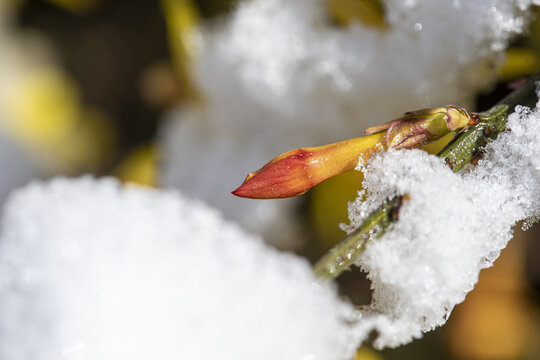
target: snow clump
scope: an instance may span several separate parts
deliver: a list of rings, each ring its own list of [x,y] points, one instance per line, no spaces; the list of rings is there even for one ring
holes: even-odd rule
[[[540,217],[540,111],[519,106],[508,120],[509,131],[499,135],[498,139],[487,146],[484,157],[476,166],[455,174],[437,157],[418,150],[393,151],[373,157],[366,169],[363,184],[369,195],[367,202],[362,202],[361,197],[349,204],[350,231],[358,226],[365,216],[389,196],[408,193],[411,198],[403,203],[399,213],[399,219],[385,235],[369,244],[356,263],[368,274],[372,282],[373,296],[371,305],[363,311],[358,324],[360,336],[365,338],[370,331],[378,330],[375,347],[394,347],[404,344],[445,323],[455,305],[461,303],[477,282],[480,270],[491,266],[512,236],[512,227],[521,220],[535,221]]]

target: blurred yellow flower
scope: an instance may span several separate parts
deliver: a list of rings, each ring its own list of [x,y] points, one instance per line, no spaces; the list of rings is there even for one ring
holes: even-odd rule
[[[540,70],[540,57],[534,50],[522,48],[511,48],[507,50],[507,55],[506,60],[500,71],[501,78],[503,81],[507,81],[532,74]]]
[[[382,360],[383,358],[374,351],[366,347],[361,347],[363,348],[358,349],[355,355],[355,356],[354,360]]]
[[[155,144],[149,144],[147,145],[143,145],[133,150],[116,168],[113,173],[122,181],[148,186],[157,186],[158,169],[158,153]]]
[[[71,80],[54,67],[29,68],[26,73],[14,78],[10,85],[9,91],[4,92],[0,99],[0,110],[3,115],[0,127],[26,150],[36,161],[41,168],[47,172],[59,171],[69,173],[77,173],[78,171],[95,169],[101,162],[112,146],[113,140],[113,131],[104,114],[95,109],[83,107],[77,88]]]
[[[191,77],[191,71],[193,57],[196,52],[198,39],[197,26],[200,21],[199,12],[192,0],[162,0],[162,5],[168,30],[169,40],[169,46],[174,64],[183,87],[187,96],[193,98],[197,98],[197,92],[195,84]]]
[[[346,25],[350,24],[351,22],[358,21],[368,25],[372,25],[382,27],[386,25],[384,19],[384,8],[381,0],[327,0],[328,8],[335,21],[341,24]]]

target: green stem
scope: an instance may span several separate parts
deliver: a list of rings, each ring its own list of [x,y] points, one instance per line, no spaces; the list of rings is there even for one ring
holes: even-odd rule
[[[492,140],[496,138],[499,133],[505,130],[508,115],[520,104],[531,108],[535,106],[537,99],[535,82],[540,80],[540,72],[529,78],[527,82],[518,89],[514,91],[489,110],[478,114],[478,123],[454,138],[438,155],[455,173],[480,155],[483,147]],[[403,196],[388,198],[375,210],[369,215],[359,227],[333,248],[316,263],[313,270],[316,276],[322,279],[331,280],[337,277],[354,263],[364,250],[367,243],[382,236],[397,219]]]
[[[489,141],[494,139],[499,133],[505,129],[506,121],[509,111],[509,106],[504,104],[494,106],[489,111],[478,114],[478,124],[470,128],[460,135],[456,137],[438,154],[451,169],[455,172],[459,171],[474,159],[480,155],[481,150]]]
[[[315,265],[314,270],[315,275],[320,278],[331,279],[336,277],[350,266],[364,250],[366,243],[371,240],[376,239],[383,235],[390,225],[396,220],[397,212],[402,201],[402,197],[398,196],[384,201],[382,205],[369,215],[359,227],[345,238],[342,242],[332,249]]]
[[[540,73],[537,73],[529,78],[523,85],[511,93],[500,101],[488,111],[478,114],[478,119],[479,123],[455,138],[438,154],[455,173],[460,170],[474,159],[479,156],[483,147],[490,141],[496,138],[498,134],[506,129],[506,120],[508,115],[513,112],[516,106],[521,105],[534,108],[538,99],[536,93],[536,82],[540,80]]]

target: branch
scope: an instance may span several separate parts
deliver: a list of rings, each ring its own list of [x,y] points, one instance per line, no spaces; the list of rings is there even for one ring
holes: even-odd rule
[[[540,81],[540,72],[529,78],[521,87],[514,91],[486,112],[475,114],[479,123],[454,138],[438,155],[455,173],[460,170],[481,154],[482,150],[488,143],[496,138],[500,132],[505,130],[508,115],[519,105],[535,107],[537,101],[536,88],[536,81]],[[313,270],[318,278],[331,280],[337,277],[345,270],[355,262],[364,250],[367,243],[382,236],[391,226],[397,220],[402,202],[407,195],[403,195],[388,198],[374,211],[370,214],[358,228],[346,237],[315,264]]]

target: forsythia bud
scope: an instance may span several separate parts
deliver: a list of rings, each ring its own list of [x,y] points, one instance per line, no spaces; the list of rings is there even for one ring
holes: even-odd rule
[[[354,168],[358,163],[359,156],[366,160],[376,152],[383,150],[382,143],[384,139],[384,134],[375,134],[318,147],[296,149],[285,153],[272,160],[261,169],[249,174],[242,185],[233,192],[234,195],[251,198],[281,198],[301,195],[317,184],[329,178]]]
[[[261,169],[249,174],[242,185],[232,193],[237,196],[251,198],[282,198],[295,196],[303,194],[314,186],[327,179],[352,169],[357,166],[359,162],[365,165],[367,161],[373,154],[393,148],[398,149],[420,147],[438,139],[451,132],[460,131],[475,122],[464,108],[450,105],[445,107],[426,109],[405,113],[402,117],[381,125],[369,128],[365,132],[368,136],[348,140],[318,147],[296,149],[282,154],[268,163]]]

